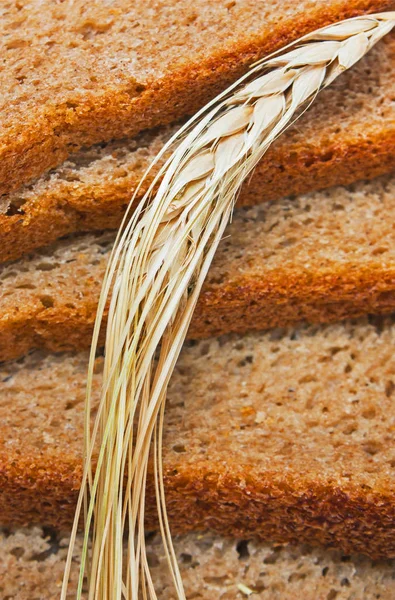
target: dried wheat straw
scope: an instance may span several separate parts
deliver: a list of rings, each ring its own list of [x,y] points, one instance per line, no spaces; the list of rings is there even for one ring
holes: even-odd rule
[[[241,184],[276,138],[292,123],[321,90],[362,57],[395,23],[395,12],[350,19],[307,35],[283,51],[255,64],[247,74],[203,109],[169,141],[156,160],[175,142],[179,144],[161,170],[132,217],[126,215],[111,256],[103,285],[91,350],[86,401],[84,473],[71,541],[62,594],[65,600],[74,542],[80,514],[85,503],[85,538],[77,597],[81,598],[84,572],[88,572],[89,599],[109,600],[146,598],[155,599],[156,595],[146,556],[144,534],[145,491],[150,451],[154,456],[154,471],[159,522],[177,597],[185,598],[166,515],[162,465],[162,435],[166,390],[189,325],[205,276],[232,212],[235,196]],[[103,386],[99,407],[92,432],[90,428],[92,382],[95,355],[104,309],[109,299]],[[99,449],[94,474],[92,464],[94,447]],[[127,550],[125,559],[123,536],[127,533]],[[88,543],[90,533],[92,538],[88,564]]]

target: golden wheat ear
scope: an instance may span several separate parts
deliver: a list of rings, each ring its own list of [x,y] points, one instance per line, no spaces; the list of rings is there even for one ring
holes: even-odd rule
[[[85,432],[84,472],[69,549],[61,598],[66,599],[74,543],[81,512],[85,513],[85,534],[77,598],[81,598],[85,571],[89,600],[155,599],[156,595],[147,560],[144,533],[145,490],[150,452],[153,456],[159,524],[178,600],[185,597],[166,515],[162,462],[162,436],[166,390],[189,325],[205,276],[232,212],[235,197],[241,184],[276,138],[294,121],[322,89],[362,57],[377,41],[391,30],[395,23],[395,11],[347,20],[312,33],[272,56],[255,64],[247,74],[198,113],[169,143],[180,142],[133,215],[127,214],[113,250],[103,285],[93,338],[87,385]],[[109,307],[102,391],[96,417],[91,431],[91,402],[95,355],[104,309],[108,303]],[[157,192],[152,187],[160,182]]]

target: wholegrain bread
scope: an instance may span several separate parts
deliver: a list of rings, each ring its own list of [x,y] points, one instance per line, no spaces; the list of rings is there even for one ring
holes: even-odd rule
[[[357,551],[376,557],[395,557],[395,443],[394,391],[395,387],[395,323],[377,320],[284,331],[217,338],[189,344],[184,348],[170,383],[164,431],[164,476],[169,517],[173,533],[210,529],[221,534],[340,547],[346,552]],[[20,360],[3,364],[0,373],[0,522],[17,525],[36,521],[60,527],[67,526],[72,519],[81,478],[81,456],[83,444],[83,416],[87,354],[47,355],[36,352]],[[156,507],[152,480],[147,493],[147,529],[156,527]],[[94,403],[100,393],[102,358],[98,356],[94,384]]]
[[[132,9],[128,0],[116,0],[110,3],[87,3],[83,0],[44,3],[39,0],[28,0],[24,2],[3,2],[0,9],[0,33],[3,67],[0,78],[0,120],[2,127],[0,142],[0,189],[3,194],[60,163],[72,152],[83,146],[125,136],[133,136],[143,129],[167,123],[195,111],[245,71],[249,63],[307,32],[334,21],[369,11],[379,11],[394,6],[391,0],[305,0],[296,3],[292,0],[269,0],[263,4],[248,0],[218,2],[177,0],[135,0]]]
[[[395,246],[394,213],[395,177],[385,176],[374,181],[335,188],[293,199],[285,199],[237,211],[224,239],[221,243],[200,298],[188,337],[199,338],[226,333],[281,326],[299,321],[326,322],[369,313],[388,313],[395,310]],[[99,293],[113,237],[111,233],[71,238],[0,269],[0,361],[19,356],[34,348],[45,348],[56,351],[89,348]]]
[[[238,204],[251,206],[260,202],[338,184],[346,184],[356,180],[370,178],[395,168],[395,36],[389,36],[370,52],[364,59],[325,90],[296,125],[280,137],[258,166],[252,178],[242,188]],[[38,179],[34,184],[23,186],[13,193],[4,195],[0,200],[0,261],[13,260],[37,247],[51,243],[57,238],[73,232],[117,228],[127,205],[144,172],[175,128],[167,128],[142,134],[137,138],[95,146],[75,154],[59,168]],[[137,198],[147,189],[143,186]]]
[[[187,598],[198,600],[246,600],[250,589],[254,598],[262,600],[294,600],[302,597],[307,600],[391,600],[395,595],[394,561],[375,562],[359,555],[346,555],[339,551],[318,549],[305,546],[294,547],[273,545],[245,540],[229,541],[218,536],[189,534],[175,540],[175,547],[184,583]],[[29,529],[0,530],[0,596],[9,600],[55,600],[59,598],[68,541],[67,537],[54,531],[36,527]],[[168,575],[163,552],[156,537],[147,541],[148,558],[159,596],[163,600],[174,600],[174,594]],[[69,598],[74,599],[77,582],[76,577],[81,553],[82,541],[78,538]]]

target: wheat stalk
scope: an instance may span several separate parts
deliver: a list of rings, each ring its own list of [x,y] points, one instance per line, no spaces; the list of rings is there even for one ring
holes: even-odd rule
[[[84,474],[71,539],[61,599],[65,600],[74,543],[80,514],[85,504],[85,537],[77,598],[81,598],[84,572],[88,571],[89,599],[111,600],[144,598],[157,599],[145,551],[144,526],[145,491],[150,451],[154,456],[154,472],[159,523],[178,600],[185,598],[166,515],[161,452],[166,390],[189,325],[205,276],[232,212],[237,190],[274,140],[292,123],[321,90],[357,61],[382,37],[391,30],[395,22],[395,11],[346,20],[308,35],[281,51],[255,64],[248,73],[203,109],[170,140],[156,160],[175,142],[179,144],[158,174],[133,216],[126,215],[111,256],[101,294],[91,350],[86,400]],[[110,299],[106,337],[103,387],[94,427],[90,430],[92,381],[95,355],[104,308]],[[94,475],[92,467],[94,448],[99,446]],[[125,560],[123,538],[127,529],[127,551]],[[88,568],[88,545],[90,532],[92,537]]]

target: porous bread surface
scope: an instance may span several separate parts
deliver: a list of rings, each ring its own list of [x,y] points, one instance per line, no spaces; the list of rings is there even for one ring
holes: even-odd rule
[[[0,52],[4,66],[0,75],[0,120],[2,127],[0,138],[0,193],[5,193],[60,163],[72,152],[82,146],[138,133],[145,128],[167,123],[197,109],[243,73],[251,62],[307,32],[334,21],[369,11],[379,11],[394,6],[391,0],[305,0],[296,3],[292,0],[273,0],[263,3],[253,0],[213,1],[197,0],[192,4],[187,0],[136,0],[131,8],[129,0],[87,3],[83,0],[44,3],[40,0],[6,1],[0,6]]]
[[[215,257],[197,306],[188,337],[198,338],[230,332],[281,326],[298,321],[325,322],[369,313],[387,313],[395,310],[395,242],[394,213],[395,177],[385,176],[373,181],[335,188],[292,199],[284,199],[254,207],[237,210]],[[16,262],[0,268],[0,360],[16,357],[35,347],[59,351],[86,348],[90,344],[97,303],[106,264],[113,239],[112,233],[71,238]]]
[[[293,330],[215,338],[185,345],[169,387],[164,433],[164,474],[169,517],[174,533],[208,529],[241,537],[257,537],[278,542],[305,542],[341,547],[346,551],[359,551],[375,557],[395,557],[395,443],[395,390],[395,324],[390,319],[354,322]],[[49,356],[38,352],[0,367],[0,522],[20,525],[35,521],[63,527],[72,521],[81,476],[81,456],[83,444],[83,414],[87,360],[86,354]],[[147,493],[147,528],[155,527],[155,502],[152,480]],[[97,358],[93,391],[95,407],[101,383],[102,357]]]
[[[242,188],[238,201],[240,205],[252,205],[264,201],[338,184],[346,184],[361,178],[367,179],[392,170],[395,166],[395,35],[386,38],[353,68],[344,74],[319,96],[297,124],[279,138]],[[142,134],[136,138],[103,144],[83,150],[69,158],[60,168],[46,174],[35,182],[0,198],[0,228],[1,234],[0,261],[13,260],[32,249],[51,243],[57,238],[72,232],[114,228],[118,227],[126,207],[147,167],[177,127]],[[137,201],[148,188],[145,184],[137,197]],[[154,167],[151,176],[158,171]]]
[[[302,597],[306,600],[392,600],[395,593],[394,562],[389,560],[374,562],[360,555],[347,555],[335,550],[326,550],[304,546],[282,546],[245,540],[230,540],[208,534],[202,535],[188,535],[175,539],[175,548],[185,588],[187,598],[198,600],[243,600],[248,596],[239,589],[242,584],[254,592],[253,598],[264,600],[294,600]],[[9,600],[54,600],[59,598],[67,551],[68,537],[50,530],[35,527],[30,529],[0,530],[0,594]],[[148,559],[160,600],[174,600],[175,596],[169,577],[164,555],[157,537],[147,541]],[[68,598],[74,598],[77,584],[77,571],[81,555],[82,541],[78,536]]]

